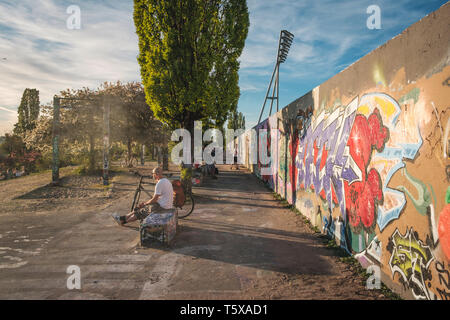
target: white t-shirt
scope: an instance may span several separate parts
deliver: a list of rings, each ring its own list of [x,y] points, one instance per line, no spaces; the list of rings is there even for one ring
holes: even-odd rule
[[[155,189],[155,195],[160,195],[160,196],[157,201],[162,208],[167,209],[171,209],[173,206],[173,188],[171,182],[166,178],[161,178],[157,183]]]

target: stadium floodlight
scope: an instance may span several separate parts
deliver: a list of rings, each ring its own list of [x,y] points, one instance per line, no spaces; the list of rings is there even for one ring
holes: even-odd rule
[[[279,68],[280,64],[286,61],[289,50],[294,38],[293,34],[286,30],[281,30],[280,35],[276,64],[272,76],[266,95],[264,103],[259,117],[258,123],[259,125],[267,100],[270,99],[271,101],[271,105],[269,113],[269,117],[271,115],[273,102],[275,100],[277,100],[277,113],[279,109]],[[273,89],[272,96],[269,97],[269,94],[275,74],[276,74],[275,83]]]
[[[282,30],[280,35],[280,39],[278,53],[278,63],[284,63],[286,59],[291,45],[293,40],[294,36],[293,34],[286,30]]]
[[[285,62],[286,59],[291,45],[294,37],[294,35],[286,30],[282,30],[280,35],[280,39],[278,53],[279,53],[278,58],[278,62],[281,63]]]

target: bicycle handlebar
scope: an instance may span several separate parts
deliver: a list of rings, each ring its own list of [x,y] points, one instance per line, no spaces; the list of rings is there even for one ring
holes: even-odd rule
[[[153,179],[153,176],[151,175],[143,175],[138,172],[139,171],[134,171],[134,174],[142,178],[148,178]],[[169,173],[165,174],[168,178],[172,177],[173,175],[173,173]]]
[[[133,172],[136,173],[134,174],[142,178],[151,178],[149,179],[153,178],[153,176],[147,175],[143,175],[141,174],[137,171]]]

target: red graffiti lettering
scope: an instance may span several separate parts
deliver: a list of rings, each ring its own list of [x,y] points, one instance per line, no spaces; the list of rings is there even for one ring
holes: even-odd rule
[[[370,161],[373,149],[381,152],[384,148],[386,142],[389,138],[389,131],[387,127],[383,126],[382,119],[378,109],[375,109],[368,119],[362,115],[357,115],[354,122],[347,144],[350,150],[350,155],[362,173],[361,181],[356,181],[350,184],[346,181],[344,183],[346,206],[346,212],[351,226],[356,228],[362,223],[365,228],[369,228],[373,227],[376,220],[377,205],[383,201],[382,182],[379,174],[377,170],[372,168],[367,174],[367,168]]]

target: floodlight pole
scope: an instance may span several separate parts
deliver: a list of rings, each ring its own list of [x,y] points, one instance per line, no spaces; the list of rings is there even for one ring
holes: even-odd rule
[[[271,101],[271,105],[269,113],[269,117],[270,116],[272,111],[273,102],[276,98],[277,102],[277,113],[279,110],[279,98],[278,100],[279,94],[278,96],[279,90],[278,91],[279,83],[279,75],[280,59],[280,55],[281,41],[283,34],[283,29],[280,33],[278,49],[277,56],[277,60],[275,68],[276,72],[276,76],[274,86],[272,93],[272,97],[267,97],[272,100]],[[277,94],[275,95],[275,89]]]
[[[277,99],[277,113],[279,110],[279,68],[281,63],[285,62],[289,49],[294,37],[294,35],[286,30],[281,30],[280,35],[278,49],[277,54],[277,58],[274,70],[272,74],[271,80],[265,97],[264,103],[259,116],[258,123],[259,125],[267,100],[269,99],[271,100],[271,104],[269,112],[269,117],[272,113],[273,101]],[[276,74],[275,81],[272,93],[272,96],[269,96],[275,74]]]
[[[258,124],[259,124],[265,107],[265,105],[268,99],[273,99],[270,97],[268,97],[272,84],[275,73],[277,71],[278,65],[278,63],[275,67],[274,71],[273,71],[270,83],[266,93],[266,95],[263,106],[261,110],[260,115],[258,120]]]

